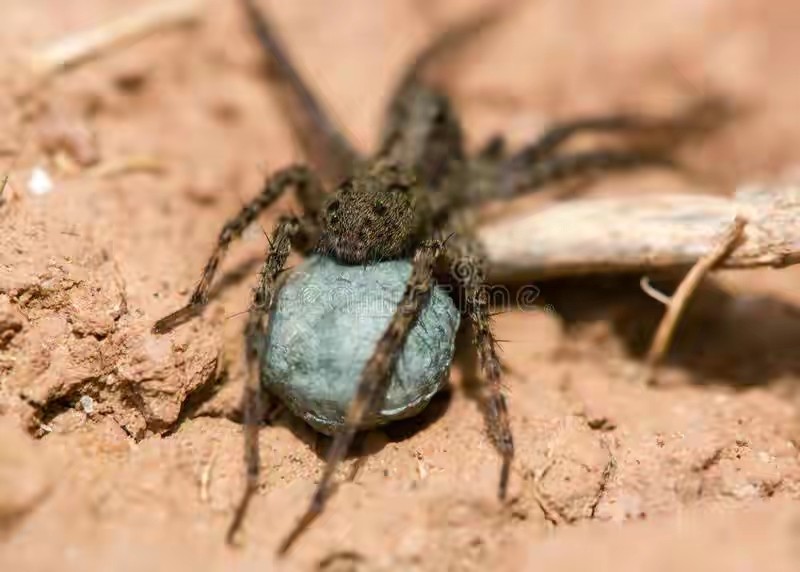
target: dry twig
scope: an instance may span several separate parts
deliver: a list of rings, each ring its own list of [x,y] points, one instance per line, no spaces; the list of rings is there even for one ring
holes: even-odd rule
[[[44,79],[98,57],[120,46],[127,45],[142,38],[167,28],[181,26],[196,22],[200,13],[200,0],[172,0],[147,7],[96,28],[68,37],[45,48],[32,57],[32,66],[38,77]]]
[[[658,195],[632,198],[628,197],[577,200],[560,203],[511,219],[507,218],[485,224],[478,230],[490,261],[490,274],[493,282],[523,281],[585,275],[630,273],[651,275],[684,272],[709,252],[719,230],[740,214],[748,220],[748,234],[720,264],[725,268],[784,267],[800,262],[800,185],[784,185],[773,187],[752,187],[743,189],[730,198],[704,195]]]
[[[654,383],[656,370],[668,349],[679,319],[692,295],[696,290],[705,276],[716,266],[729,255],[737,241],[741,238],[746,222],[743,217],[737,216],[733,223],[729,226],[711,251],[700,259],[692,268],[678,287],[667,306],[667,310],[658,328],[645,362],[644,381]]]
[[[93,176],[101,178],[108,178],[135,173],[143,173],[156,175],[164,173],[167,169],[163,161],[154,156],[146,155],[133,155],[108,161],[100,164],[91,169],[88,173]]]

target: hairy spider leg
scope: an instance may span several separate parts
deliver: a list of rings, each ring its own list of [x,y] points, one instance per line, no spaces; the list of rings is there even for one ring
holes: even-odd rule
[[[734,115],[734,109],[721,97],[709,96],[695,101],[672,117],[661,118],[639,115],[614,115],[592,117],[554,125],[531,144],[524,147],[495,170],[498,180],[495,185],[484,185],[483,190],[488,189],[492,196],[482,195],[480,199],[505,198],[538,189],[548,184],[604,172],[618,172],[647,167],[682,168],[675,157],[676,152],[688,143],[711,135],[727,124]],[[588,151],[558,154],[559,150],[573,138],[582,134],[599,132],[617,135],[621,145]]]
[[[310,216],[315,214],[321,203],[323,192],[321,184],[312,171],[303,166],[293,166],[279,171],[266,182],[261,192],[241,209],[239,213],[224,225],[214,249],[204,268],[200,281],[193,292],[187,305],[157,321],[152,328],[155,333],[164,333],[194,316],[206,305],[211,284],[221,261],[231,243],[240,237],[246,228],[255,221],[260,214],[271,205],[290,187],[294,187],[305,212]]]
[[[436,190],[444,180],[460,171],[465,159],[464,139],[459,120],[447,96],[432,86],[426,75],[434,64],[460,49],[498,21],[508,6],[499,5],[470,18],[439,35],[415,56],[395,88],[385,115],[378,155],[414,169],[425,184]]]
[[[490,27],[498,22],[512,4],[508,2],[482,11],[476,15],[446,30],[415,55],[413,61],[408,65],[395,90],[389,106],[389,123],[391,124],[391,111],[396,103],[402,104],[404,93],[426,83],[424,76],[432,65],[460,49]]]
[[[488,291],[486,285],[487,261],[482,245],[468,234],[452,234],[452,239],[448,241],[445,257],[449,266],[450,274],[463,291],[467,315],[473,327],[474,345],[476,349],[483,388],[489,392],[482,395],[484,402],[489,435],[502,460],[501,471],[498,489],[498,496],[502,501],[506,496],[511,465],[514,455],[514,446],[507,407],[501,380],[503,367],[498,355],[497,341],[492,332]]]
[[[360,161],[360,157],[342,130],[331,117],[296,71],[296,66],[289,56],[282,43],[261,10],[256,4],[256,0],[241,0],[249,23],[263,51],[284,87],[282,94],[292,127],[311,163],[318,168],[327,182],[334,184],[344,180]]]
[[[526,168],[503,173],[498,190],[503,191],[501,197],[506,198],[540,189],[546,185],[606,172],[620,172],[633,170],[645,167],[677,168],[677,163],[670,157],[661,152],[643,149],[621,150],[604,150],[581,152],[564,155],[557,155],[532,164]]]
[[[322,512],[329,496],[335,470],[346,455],[357,431],[364,421],[377,411],[383,403],[391,375],[406,339],[420,312],[429,298],[434,282],[433,273],[434,267],[443,249],[443,243],[438,240],[429,240],[420,245],[413,259],[413,267],[402,298],[385,332],[379,341],[374,352],[362,371],[354,397],[349,406],[343,429],[335,435],[327,457],[325,469],[308,508],[281,545],[279,552],[284,555],[294,543]]]
[[[260,363],[260,346],[266,335],[270,310],[275,299],[278,277],[283,271],[294,241],[312,223],[308,219],[302,220],[295,216],[287,216],[282,218],[271,234],[269,247],[260,275],[259,282],[253,292],[253,300],[246,329],[246,359],[248,370],[241,401],[244,421],[244,458],[246,469],[246,480],[245,487],[227,532],[227,543],[233,544],[246,514],[251,498],[257,489],[260,470],[259,443],[259,427],[263,418],[262,403],[262,385],[259,371]]]
[[[600,116],[591,116],[555,124],[544,132],[536,141],[525,146],[514,155],[510,162],[524,165],[534,163],[552,155],[577,136],[587,133],[602,133],[615,135],[629,140],[629,144],[654,148],[670,149],[714,131],[729,120],[733,111],[724,99],[714,96],[708,96],[692,102],[686,109],[669,118],[662,118],[636,114],[623,114]]]

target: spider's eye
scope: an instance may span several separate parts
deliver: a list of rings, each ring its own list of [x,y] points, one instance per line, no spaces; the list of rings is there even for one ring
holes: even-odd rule
[[[373,210],[377,215],[382,216],[386,214],[388,210],[387,206],[382,203],[378,202],[373,206]]]
[[[327,208],[327,212],[330,214],[334,213],[339,209],[340,203],[338,199],[334,199],[328,204]]]

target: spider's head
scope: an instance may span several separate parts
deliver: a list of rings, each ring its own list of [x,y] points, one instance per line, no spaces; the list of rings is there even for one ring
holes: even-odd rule
[[[344,263],[357,264],[402,257],[409,254],[417,242],[422,225],[421,214],[418,203],[420,195],[414,176],[409,172],[395,165],[378,162],[358,171],[353,177],[343,182],[324,204],[320,219],[322,231],[318,249]]]

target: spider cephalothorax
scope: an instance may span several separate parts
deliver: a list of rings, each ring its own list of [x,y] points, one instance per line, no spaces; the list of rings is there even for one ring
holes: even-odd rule
[[[410,265],[404,292],[362,369],[343,422],[339,423],[318,488],[309,508],[282,546],[285,551],[321,512],[327,498],[336,466],[345,456],[357,430],[375,416],[409,335],[429,300],[434,282],[434,268],[448,267],[452,284],[457,288],[463,317],[471,323],[490,436],[502,459],[498,491],[501,499],[505,497],[514,447],[501,379],[502,370],[490,321],[489,301],[484,282],[487,271],[482,246],[474,239],[467,210],[489,200],[507,199],[552,183],[604,172],[628,170],[648,166],[675,167],[675,149],[720,123],[727,116],[720,102],[712,99],[665,120],[629,115],[584,118],[552,127],[536,141],[509,155],[498,136],[475,156],[467,155],[458,119],[446,95],[426,83],[423,72],[428,64],[485,26],[497,13],[476,19],[443,35],[416,58],[393,96],[380,148],[372,158],[361,157],[337,128],[299,76],[270,25],[251,0],[241,0],[253,29],[282,83],[293,126],[316,172],[305,166],[288,167],[272,175],[260,193],[223,227],[216,247],[187,306],[157,322],[153,329],[162,333],[204,307],[211,282],[228,247],[267,208],[288,189],[294,189],[304,211],[301,216],[282,216],[270,237],[269,246],[247,325],[247,358],[252,370],[243,397],[248,484],[229,531],[229,540],[238,529],[258,481],[258,427],[262,417],[258,365],[264,362],[269,315],[277,294],[278,278],[293,247],[303,254],[319,253],[345,265],[367,265],[394,259]],[[602,134],[616,141],[598,149],[572,151],[567,144],[584,133]],[[323,182],[339,182],[331,194],[325,192]]]
[[[427,197],[412,172],[399,165],[379,160],[357,169],[354,175],[340,184],[336,191],[324,203],[320,217],[321,234],[317,248],[319,252],[332,256],[343,263],[356,264],[406,257],[413,253],[416,246],[432,231]]]

